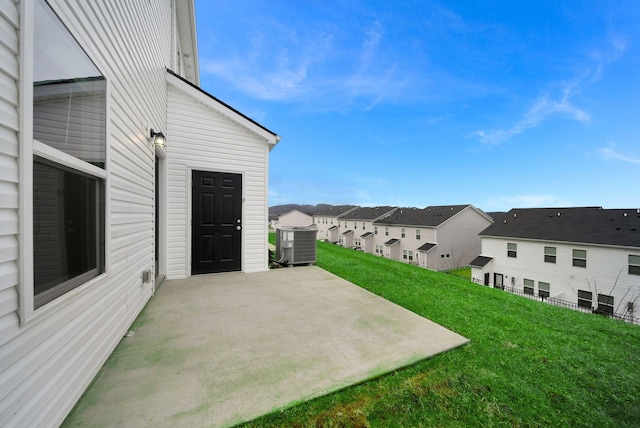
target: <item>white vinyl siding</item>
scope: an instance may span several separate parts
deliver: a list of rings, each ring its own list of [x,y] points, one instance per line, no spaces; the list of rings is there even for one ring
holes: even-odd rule
[[[0,339],[0,347],[11,337],[18,333],[18,282],[19,278],[18,263],[19,256],[18,235],[19,222],[18,218],[19,200],[18,190],[19,176],[18,158],[19,154],[18,132],[19,128],[18,105],[18,83],[19,77],[18,54],[18,28],[19,16],[17,3],[4,1],[0,6],[0,64]],[[5,348],[0,348],[0,382],[3,386],[0,397],[6,390],[2,381],[3,375]]]
[[[523,278],[531,278],[550,284],[550,298],[556,298],[575,303],[580,302],[586,307],[596,307],[598,293],[614,297],[616,310],[627,311],[627,306],[640,292],[640,286],[637,275],[628,275],[630,253],[639,256],[636,251],[623,247],[581,244],[583,252],[576,255],[589,257],[586,268],[572,266],[572,259],[577,245],[573,243],[549,242],[483,237],[481,254],[493,257],[493,261],[481,270],[474,270],[474,279],[482,280],[484,273],[489,273],[493,279],[493,273],[501,273],[510,277]],[[556,248],[556,264],[545,262],[543,255],[546,246]],[[507,242],[517,243],[518,258],[508,258],[505,249]],[[637,307],[633,309],[633,316],[639,316]]]
[[[245,273],[267,270],[267,189],[268,175],[267,168],[269,148],[267,141],[234,122],[186,93],[169,84],[168,171],[168,257],[167,278],[184,278],[190,274],[190,193],[190,170],[201,170],[242,174],[244,203],[243,208],[242,269]]]
[[[166,93],[165,70],[170,57],[170,31],[149,31],[158,28],[169,29],[171,24],[171,4],[169,0],[149,2],[98,2],[51,0],[50,4],[107,79],[107,161],[110,170],[106,185],[106,243],[107,273],[39,309],[29,318],[18,320],[16,286],[18,278],[16,263],[18,249],[17,140],[18,123],[17,106],[17,89],[32,85],[31,81],[16,82],[18,50],[17,24],[30,21],[28,16],[19,16],[16,8],[29,9],[31,2],[0,1],[0,191],[0,338],[0,426],[59,426],[153,293],[153,283],[141,284],[141,272],[147,269],[153,270],[154,250],[154,149],[147,136],[147,126],[166,130]],[[29,34],[22,34],[22,41],[28,44]],[[21,200],[31,191],[27,186]],[[19,237],[29,241],[31,236]]]

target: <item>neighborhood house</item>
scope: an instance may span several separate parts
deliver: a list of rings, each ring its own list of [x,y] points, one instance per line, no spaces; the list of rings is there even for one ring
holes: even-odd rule
[[[480,253],[480,240],[478,233],[494,222],[492,218],[472,205],[453,205],[451,206],[429,206],[423,209],[416,208],[382,207],[359,207],[345,206],[328,209],[314,216],[318,239],[340,244],[345,247],[434,270],[446,270],[466,266]]]
[[[573,208],[513,209],[493,224],[480,233],[482,244],[481,255],[471,262],[473,279],[477,282],[501,288],[509,287],[531,296],[567,303],[566,305],[610,315],[616,314],[624,318],[637,317],[640,300],[640,209],[603,209],[599,207]]]
[[[201,89],[193,0],[116,1],[87,2],[79,0],[1,1],[0,88],[0,316],[0,426],[57,426],[62,422],[163,279],[183,278],[197,274],[234,271],[251,272],[267,270],[268,157],[281,137]]]

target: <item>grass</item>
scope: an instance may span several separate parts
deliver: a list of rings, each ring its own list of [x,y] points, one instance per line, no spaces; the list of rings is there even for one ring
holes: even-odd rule
[[[470,344],[376,379],[250,422],[247,427],[278,426],[307,427],[325,426],[344,427],[430,426],[449,427],[474,426],[543,427],[636,427],[640,426],[640,327],[594,315],[571,311],[478,285],[454,276],[429,271],[405,264],[319,242],[317,249],[317,265],[406,308],[471,339]]]

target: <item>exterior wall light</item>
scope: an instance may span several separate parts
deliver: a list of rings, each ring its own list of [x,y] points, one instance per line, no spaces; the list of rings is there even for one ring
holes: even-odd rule
[[[162,148],[166,147],[166,139],[165,135],[161,132],[155,132],[152,128],[150,131],[150,137],[153,138],[153,139],[155,146]]]

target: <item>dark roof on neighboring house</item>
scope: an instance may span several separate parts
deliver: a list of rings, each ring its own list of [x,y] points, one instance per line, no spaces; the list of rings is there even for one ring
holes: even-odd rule
[[[335,225],[330,227],[329,226],[328,230],[333,230],[339,227]]]
[[[339,220],[375,220],[383,216],[388,214],[397,209],[397,207],[385,206],[378,207],[360,207],[342,216]]]
[[[471,205],[453,205],[449,206],[429,206],[423,209],[415,208],[400,208],[388,216],[377,221],[376,224],[391,225],[422,226],[433,227],[438,226],[458,213]]]
[[[390,246],[394,245],[399,242],[400,242],[400,239],[393,238],[384,243],[384,245]]]
[[[582,207],[578,208],[549,208],[513,209],[479,234],[486,236],[568,242],[634,247],[640,247],[640,209],[603,209],[599,207]]]
[[[340,216],[358,207],[354,205],[341,205],[337,206],[331,206],[316,213],[315,216],[331,217],[335,216],[336,217]]]
[[[470,267],[474,267],[481,268],[487,265],[493,259],[492,257],[482,256],[478,256],[469,263]]]
[[[426,252],[436,247],[438,245],[434,243],[425,243],[416,250],[421,251],[422,251]]]
[[[346,230],[346,231],[341,234],[344,235],[345,235],[353,233],[353,230]]]
[[[367,232],[363,234],[359,237],[363,238],[366,238],[371,236],[374,234],[371,232]]]

